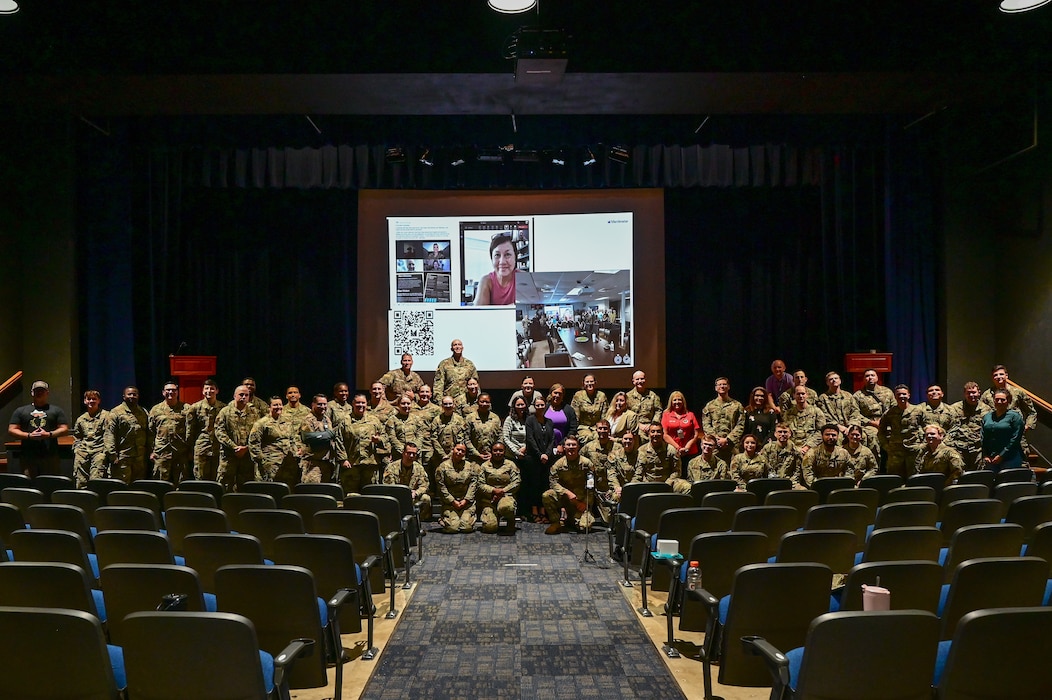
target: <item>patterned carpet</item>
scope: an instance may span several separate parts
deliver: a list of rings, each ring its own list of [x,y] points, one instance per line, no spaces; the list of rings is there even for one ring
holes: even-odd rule
[[[619,568],[600,569],[592,563],[582,564],[584,534],[544,535],[541,525],[521,524],[516,536],[475,534],[454,536],[430,532],[425,540],[425,561],[412,571],[418,586],[361,697],[366,698],[605,698],[685,698],[618,587]],[[606,531],[593,531],[588,545],[600,563],[606,560]]]

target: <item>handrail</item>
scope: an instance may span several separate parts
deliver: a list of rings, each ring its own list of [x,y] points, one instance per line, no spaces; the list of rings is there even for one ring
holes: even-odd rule
[[[1022,391],[1038,406],[1047,412],[1052,413],[1052,404],[1033,393],[1010,379],[1008,379],[1006,383]]]
[[[18,371],[13,375],[6,381],[2,384],[0,384],[0,395],[3,395],[5,392],[22,379],[23,373],[22,371]]]

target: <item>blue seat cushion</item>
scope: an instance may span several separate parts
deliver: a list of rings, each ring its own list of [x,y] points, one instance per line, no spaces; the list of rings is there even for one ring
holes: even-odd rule
[[[939,601],[937,611],[937,615],[941,618],[945,610],[950,590],[950,584],[943,584],[941,588]]]
[[[124,690],[127,686],[126,674],[122,647],[109,644],[107,644],[107,648],[116,686],[120,690]]]
[[[799,647],[793,649],[786,653],[786,657],[789,663],[789,687],[795,690],[797,687],[804,654],[804,647]]]
[[[215,594],[207,592],[203,594],[205,612],[218,612],[217,599]]]
[[[948,548],[941,548],[939,555],[939,560],[938,562],[940,566],[945,566],[946,562],[948,558],[949,550]]]
[[[933,677],[933,685],[937,686],[941,679],[949,654],[951,646],[951,640],[939,641],[936,660]]]
[[[103,592],[98,589],[91,589],[92,598],[100,621],[105,622],[107,618],[106,610]]]
[[[356,563],[355,565],[356,583],[360,586],[363,582],[361,570],[360,565]]]
[[[90,553],[87,556],[92,573],[95,579],[98,580],[100,576],[100,574],[98,562],[97,555]]]
[[[865,552],[857,552],[855,556],[854,563],[857,567],[857,565],[862,563],[863,561],[864,556]]]
[[[874,526],[875,525],[871,524],[867,526],[866,533],[866,541],[868,541],[874,529]]]
[[[837,612],[840,610],[841,602],[841,597],[838,591],[830,594],[830,601],[829,612]]]
[[[185,557],[178,555],[174,555],[173,559],[175,564],[179,566],[185,566]]]
[[[274,660],[272,655],[262,650],[258,651],[261,661],[264,684],[268,695],[274,691]]]
[[[321,597],[317,597],[317,603],[320,620],[320,624],[323,629],[328,625],[328,609],[326,600]]]
[[[731,596],[727,595],[720,599],[718,611],[718,619],[721,625],[725,626],[731,600]]]
[[[1052,599],[1052,579],[1049,579],[1046,583],[1045,593],[1043,599],[1043,606],[1049,606]]]

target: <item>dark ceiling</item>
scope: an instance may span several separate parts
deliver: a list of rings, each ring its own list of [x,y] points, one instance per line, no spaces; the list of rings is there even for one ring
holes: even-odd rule
[[[967,99],[983,99],[1008,85],[1025,89],[1052,74],[1052,7],[1014,16],[999,12],[996,0],[813,0],[776,2],[691,0],[541,0],[539,12],[507,17],[490,11],[483,0],[307,0],[300,2],[85,0],[20,0],[21,12],[0,18],[0,51],[8,88],[0,92],[0,104],[29,110],[54,109],[97,114],[265,114],[307,112],[335,114],[536,114],[836,113],[924,112]],[[522,25],[564,29],[570,38],[567,74],[560,84],[541,89],[515,83],[514,62],[505,57],[509,37]]]

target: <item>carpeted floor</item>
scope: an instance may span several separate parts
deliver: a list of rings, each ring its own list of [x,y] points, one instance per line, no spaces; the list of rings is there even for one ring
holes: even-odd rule
[[[412,571],[418,586],[363,693],[362,698],[616,698],[685,698],[618,586],[619,569],[581,563],[586,537],[579,534],[543,535],[543,526],[523,523],[516,535],[447,535],[430,532],[425,541],[425,561]],[[606,562],[606,531],[593,531],[588,544],[600,563]]]

